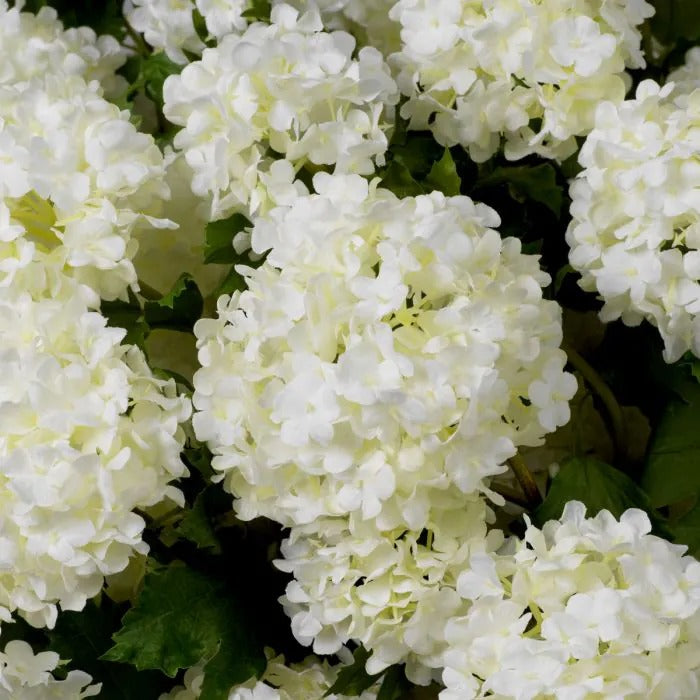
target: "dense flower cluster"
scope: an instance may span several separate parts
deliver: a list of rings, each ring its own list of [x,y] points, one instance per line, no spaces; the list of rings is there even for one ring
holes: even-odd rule
[[[358,40],[360,44],[374,46],[387,56],[400,48],[399,24],[389,17],[390,10],[397,0],[290,0],[289,4],[302,10],[308,9],[311,5],[315,5],[320,10],[324,26],[328,29],[341,29],[351,32]]]
[[[685,58],[685,62],[679,67],[668,75],[665,82],[674,84],[674,95],[681,94],[689,94],[700,87],[700,47],[695,47],[687,52]]]
[[[399,89],[409,98],[401,110],[413,129],[431,129],[437,140],[444,145],[463,144],[476,161],[485,161],[495,153],[504,137],[506,158],[515,159],[533,153],[562,160],[576,151],[575,137],[591,130],[595,108],[601,100],[623,101],[628,82],[624,69],[644,66],[638,27],[654,10],[645,0],[445,0],[398,0],[389,15],[401,25],[402,50],[392,57],[398,72]]]
[[[100,684],[88,686],[92,678],[82,671],[70,671],[64,680],[58,680],[50,673],[58,667],[60,662],[58,654],[51,652],[43,652],[35,654],[27,642],[15,640],[7,643],[3,652],[0,652],[0,700],[77,700],[98,695],[100,691]]]
[[[63,609],[80,610],[100,590],[105,575],[123,570],[134,551],[146,551],[140,535],[145,521],[132,510],[151,506],[167,497],[180,501],[178,491],[168,484],[186,471],[179,457],[185,437],[179,424],[189,417],[189,402],[176,395],[174,382],[154,378],[138,348],[119,345],[126,331],[107,327],[105,319],[90,308],[97,303],[92,292],[54,269],[40,256],[17,271],[10,287],[0,287],[0,352],[4,369],[0,383],[0,413],[3,429],[0,438],[0,499],[2,503],[0,587],[0,608],[5,621],[15,609],[34,626],[54,626],[58,603]]]
[[[150,136],[137,132],[125,113],[104,99],[96,84],[88,84],[80,77],[50,72],[33,80],[0,86],[0,222],[10,216],[22,226],[4,227],[2,246],[20,245],[15,238],[22,237],[37,249],[50,254],[51,261],[94,289],[105,299],[124,296],[127,286],[137,283],[132,261],[137,245],[133,235],[140,229],[171,224],[147,214],[157,214],[162,200],[169,193],[163,179],[164,169],[162,155]]]
[[[198,30],[208,37],[214,39],[220,39],[228,34],[243,32],[249,23],[242,15],[250,6],[249,0],[124,0],[124,15],[134,29],[143,34],[146,42],[155,48],[163,49],[171,60],[179,64],[185,64],[189,61],[186,53],[197,55],[202,53],[206,45]],[[204,26],[198,28],[198,17]]]
[[[403,200],[357,176],[315,175],[316,195],[301,197],[256,222],[251,239],[255,252],[269,251],[265,265],[245,270],[248,290],[218,299],[218,319],[203,319],[195,326],[202,368],[195,376],[195,431],[214,453],[213,467],[225,475],[227,489],[237,496],[236,509],[244,520],[263,514],[286,525],[309,524],[323,516],[354,515],[385,530],[403,526],[419,531],[426,523],[433,499],[455,487],[464,494],[488,490],[487,477],[502,472],[519,445],[534,445],[569,418],[568,402],[577,388],[574,378],[564,372],[559,306],[543,300],[541,287],[550,278],[538,268],[537,257],[522,255],[518,239],[502,239],[494,228],[500,223],[496,212],[465,197],[446,198],[440,193]]]
[[[547,522],[541,530],[530,524],[523,539],[509,542],[511,551],[495,558],[476,554],[457,582],[457,591],[469,606],[465,614],[449,621],[444,632],[450,647],[445,653],[443,679],[447,689],[440,694],[441,700],[464,700],[489,696],[527,700],[553,698],[669,698],[689,700],[700,693],[700,563],[684,554],[686,548],[651,535],[650,521],[644,512],[630,508],[618,521],[606,510],[588,519],[582,503],[570,502],[560,520]]]
[[[387,148],[385,105],[397,102],[397,90],[379,51],[366,46],[353,59],[354,39],[345,32],[326,33],[315,9],[301,15],[288,5],[279,5],[273,9],[270,24],[254,23],[241,35],[228,35],[214,48],[205,50],[201,60],[186,66],[180,75],[169,77],[164,85],[165,113],[169,120],[184,128],[175,136],[175,147],[182,149],[193,172],[192,189],[197,195],[212,195],[212,218],[222,218],[236,209],[255,213],[265,198],[256,190],[262,185],[280,205],[297,194],[299,187],[292,184],[295,171],[307,161],[319,165],[335,165],[338,170],[370,174]],[[286,168],[271,169],[270,149],[287,159]]]
[[[108,35],[97,37],[92,29],[85,27],[64,29],[54,8],[46,6],[41,8],[37,14],[20,11],[24,2],[16,2],[14,7],[10,8],[5,0],[0,0],[0,45],[2,49],[2,67],[0,71],[0,85],[17,84],[48,73],[79,76],[88,81],[97,80],[109,96],[115,96],[123,90],[126,82],[114,73],[126,61],[126,52],[115,38]]]
[[[607,322],[622,317],[625,323],[636,326],[643,318],[658,326],[665,343],[665,359],[671,363],[688,350],[700,355],[700,201],[697,194],[700,181],[697,134],[700,123],[700,90],[676,94],[672,82],[661,88],[652,81],[644,81],[638,87],[635,98],[621,104],[603,103],[596,112],[596,125],[581,150],[579,160],[584,169],[571,185],[572,221],[566,234],[572,266],[582,274],[581,285],[586,290],[597,290],[604,301],[601,317]]]
[[[497,529],[487,534],[487,522],[492,519],[491,511],[478,495],[470,499],[446,494],[433,505],[433,512],[423,531],[402,528],[381,532],[370,523],[327,519],[311,525],[294,527],[282,546],[283,559],[276,562],[278,567],[295,575],[282,600],[285,610],[292,620],[292,632],[303,645],[313,644],[314,651],[323,654],[336,653],[348,640],[357,639],[372,652],[367,670],[375,674],[396,663],[406,662],[406,674],[413,681],[426,685],[442,665],[442,653],[446,650],[445,625],[464,607],[456,589],[458,577],[475,555],[495,551],[502,543],[502,534]]]
[[[348,700],[348,696],[334,693],[325,695],[335,681],[342,665],[330,666],[326,661],[322,661],[312,656],[297,664],[285,665],[284,656],[268,657],[267,667],[260,680],[254,678],[230,689],[227,700],[296,700],[318,698],[328,698],[328,700]],[[168,693],[160,696],[159,700],[196,700],[200,697],[205,671],[202,667],[196,666],[188,670],[184,679],[185,685],[176,687]],[[378,683],[372,688],[354,696],[361,700],[376,700],[378,689]]]

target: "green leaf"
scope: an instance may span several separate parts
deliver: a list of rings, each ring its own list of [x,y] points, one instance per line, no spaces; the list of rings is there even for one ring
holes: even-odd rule
[[[382,176],[382,187],[390,190],[399,197],[415,196],[426,193],[424,187],[416,181],[407,167],[397,160],[393,160],[389,165],[384,172]]]
[[[269,0],[252,0],[249,2],[250,8],[241,13],[241,16],[250,22],[257,21],[270,22],[271,4]]]
[[[196,497],[191,509],[187,510],[176,529],[176,533],[194,543],[202,549],[209,549],[216,553],[221,553],[221,547],[208,516],[206,505],[207,497],[207,489]]]
[[[200,291],[194,279],[187,273],[183,273],[174,284],[170,292],[157,301],[147,301],[144,310],[145,319],[151,328],[164,328],[182,331],[191,332],[194,324],[201,317],[203,308],[203,299]]]
[[[165,81],[170,75],[179,74],[183,67],[171,61],[163,51],[151,54],[142,60],[141,67],[141,71],[144,88],[148,97],[154,101],[159,109],[162,109],[164,103],[163,94],[163,85]]]
[[[402,666],[392,666],[386,671],[380,688],[376,696],[376,700],[401,700],[405,697],[411,686],[405,676],[404,670]]]
[[[115,644],[101,658],[131,664],[140,670],[156,668],[173,678],[179,670],[205,661],[205,681],[200,700],[219,700],[225,698],[230,687],[262,673],[267,662],[250,624],[246,623],[239,605],[230,597],[223,582],[175,562],[166,568],[157,570],[147,574],[142,591],[135,605],[123,618],[123,626],[113,637]]]
[[[143,311],[134,293],[129,291],[129,300],[102,301],[100,308],[101,313],[106,318],[108,326],[122,328],[128,331],[122,343],[136,345],[143,349],[150,329],[144,318]]]
[[[649,495],[652,503],[656,507],[664,506],[684,499],[700,492],[700,401],[700,385],[691,385],[685,387],[683,396],[685,400],[673,399],[667,404],[661,419],[652,436],[642,476],[641,485]]]
[[[459,176],[453,159],[449,149],[445,148],[443,155],[440,159],[433,164],[429,173],[426,179],[426,184],[431,186],[435,189],[442,191],[445,195],[450,196],[459,195],[461,186],[461,180]]]
[[[587,516],[592,517],[602,510],[609,510],[617,519],[627,508],[639,508],[648,512],[653,522],[660,524],[660,520],[653,511],[648,497],[644,491],[624,473],[603,462],[591,457],[576,457],[566,461],[552,482],[544,502],[533,513],[533,521],[540,526],[549,520],[560,518],[566,503],[573,500],[582,501],[587,507]]]
[[[489,174],[479,180],[476,185],[476,189],[502,184],[508,184],[512,196],[517,200],[520,196],[543,204],[559,217],[563,203],[563,191],[556,181],[556,171],[551,164],[545,163],[535,166],[497,167]]]
[[[102,689],[99,697],[103,700],[130,700],[137,697],[154,698],[167,689],[168,682],[160,673],[153,671],[139,671],[131,665],[106,661],[99,658],[111,645],[111,635],[119,626],[122,608],[103,597],[99,607],[91,600],[84,610],[78,613],[69,611],[62,612],[54,629],[48,632],[52,650],[59,654],[63,660],[72,660],[71,667],[91,673],[94,681],[102,683]],[[3,625],[3,640],[5,634]]]
[[[696,558],[700,557],[700,501],[688,512],[670,527],[672,533],[674,542],[678,544],[684,544],[688,546],[688,553]]]
[[[695,0],[651,0],[651,4],[655,7],[656,12],[649,22],[653,33],[662,44],[672,44],[681,39],[696,41],[700,38],[700,4]]]
[[[205,233],[206,237],[204,256],[205,263],[218,263],[229,264],[242,262],[242,256],[237,253],[233,246],[233,240],[236,235],[245,228],[252,226],[251,222],[240,213],[236,213],[226,219],[211,222],[207,224]]]
[[[341,669],[335,682],[324,695],[325,698],[333,694],[342,694],[348,696],[357,696],[372,686],[382,674],[370,675],[365,671],[365,665],[370,655],[363,647],[359,647],[355,650],[353,663]]]

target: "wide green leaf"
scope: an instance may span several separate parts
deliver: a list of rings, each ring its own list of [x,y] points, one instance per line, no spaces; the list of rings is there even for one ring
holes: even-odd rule
[[[124,616],[122,628],[113,636],[114,646],[103,655],[103,659],[132,664],[139,670],[158,669],[173,678],[179,670],[205,661],[206,680],[200,700],[218,700],[224,697],[230,687],[260,674],[265,666],[265,657],[250,624],[246,620],[239,604],[231,598],[223,582],[176,562],[165,568],[147,574],[142,592],[133,608]]]
[[[191,331],[195,322],[202,316],[203,299],[200,291],[194,279],[187,273],[183,273],[175,283],[170,291],[160,299],[147,301],[144,308],[145,320],[151,328],[164,328],[181,331]]]
[[[533,512],[533,521],[540,526],[550,519],[559,519],[567,502],[574,500],[582,501],[587,507],[587,516],[592,517],[602,510],[609,510],[616,518],[629,508],[640,508],[654,516],[648,497],[642,489],[624,473],[597,459],[590,457],[576,457],[565,462],[551,484],[544,502]]]
[[[446,196],[452,196],[460,194],[461,180],[457,172],[456,166],[449,149],[446,148],[441,158],[433,164],[425,182],[430,188],[442,191]]]
[[[208,489],[198,494],[193,504],[191,509],[187,510],[179,524],[176,528],[176,533],[194,543],[203,549],[207,549],[211,550],[215,553],[220,553],[221,549],[220,545],[208,516],[207,509],[207,501]],[[219,487],[215,486],[211,488],[219,490]]]
[[[205,263],[218,263],[229,264],[243,262],[245,258],[237,253],[233,246],[233,240],[236,235],[245,228],[252,226],[251,222],[243,215],[239,213],[235,213],[228,218],[211,222],[207,224],[205,232],[205,247],[204,251]]]
[[[168,687],[169,683],[161,673],[154,671],[140,671],[128,664],[101,660],[100,656],[112,645],[111,635],[119,626],[123,608],[113,603],[108,598],[103,597],[99,606],[92,601],[80,612],[65,611],[60,614],[55,629],[48,632],[51,650],[57,652],[63,660],[71,660],[69,668],[79,669],[91,674],[94,681],[102,683],[102,690],[99,696],[102,700],[131,700],[136,697],[147,698],[155,698]],[[3,626],[3,640],[5,637],[5,626]]]
[[[700,385],[686,385],[684,389],[684,400],[677,398],[669,401],[652,436],[642,476],[641,485],[648,494],[653,505],[657,507],[668,505],[700,493]]]
[[[371,675],[366,672],[365,666],[370,654],[364,647],[359,647],[355,650],[353,663],[341,669],[335,682],[324,695],[324,698],[334,694],[342,694],[348,696],[358,696],[373,685],[382,674]]]
[[[688,512],[670,527],[674,542],[687,545],[689,554],[700,559],[700,501]]]
[[[564,194],[556,179],[556,172],[553,166],[547,162],[536,166],[519,166],[497,167],[491,172],[478,180],[475,188],[479,189],[507,183],[510,194],[515,200],[529,199],[542,204],[549,208],[558,218],[563,204]]]

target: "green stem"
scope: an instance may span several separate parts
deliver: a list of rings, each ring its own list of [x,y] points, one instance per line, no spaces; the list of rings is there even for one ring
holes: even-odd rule
[[[609,419],[615,451],[618,456],[624,457],[626,451],[627,437],[627,432],[623,412],[612,391],[597,372],[577,351],[564,341],[561,346],[568,356],[568,360],[572,367],[579,372],[592,391],[602,402]]]
[[[135,31],[126,18],[124,18],[124,25],[126,33],[132,38],[135,44],[135,48],[140,55],[147,58],[150,55],[151,51],[140,34]]]
[[[533,508],[541,504],[542,498],[533,476],[529,470],[523,458],[517,454],[508,460],[510,466],[526,497],[528,506]]]

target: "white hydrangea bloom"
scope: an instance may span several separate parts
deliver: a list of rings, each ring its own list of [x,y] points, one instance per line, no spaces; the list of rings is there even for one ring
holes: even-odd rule
[[[269,652],[267,667],[260,680],[254,678],[230,689],[227,700],[296,700],[321,698],[326,697],[330,700],[349,700],[348,696],[333,693],[327,696],[325,694],[334,683],[342,666],[330,666],[327,661],[322,661],[312,656],[297,664],[286,665],[283,656],[273,657]],[[179,686],[169,692],[160,696],[158,700],[196,700],[200,697],[205,671],[201,665],[188,670],[184,677],[185,687]],[[360,700],[376,700],[379,684],[356,696]]]
[[[166,220],[154,218],[168,193],[164,178],[163,156],[150,135],[139,133],[129,121],[128,114],[103,98],[95,83],[86,84],[81,77],[49,74],[24,82],[0,86],[0,224],[10,218],[23,226],[5,227],[3,241],[8,242],[21,235],[30,240],[38,250],[51,254],[52,262],[92,287],[105,299],[125,296],[127,287],[137,283],[132,261],[137,245],[134,235],[140,229],[173,225]]]
[[[264,515],[287,525],[312,523],[322,516],[356,515],[386,531],[402,526],[421,531],[436,497],[455,486],[465,494],[488,490],[488,477],[505,471],[504,463],[522,445],[540,445],[544,435],[569,418],[567,404],[577,388],[573,376],[564,373],[559,306],[542,298],[541,286],[549,282],[534,256],[522,255],[518,239],[502,239],[494,227],[501,223],[495,211],[466,197],[445,198],[440,192],[402,200],[360,177],[318,174],[313,178],[317,194],[298,198],[288,207],[278,207],[256,221],[251,239],[255,253],[269,252],[266,263],[256,270],[244,268],[249,289],[218,299],[218,319],[201,319],[195,327],[202,368],[195,374],[195,431],[214,453],[213,467],[224,475],[226,488],[237,497],[236,508],[243,520]]]
[[[77,75],[88,81],[97,80],[109,97],[118,95],[126,85],[125,79],[115,75],[115,71],[125,62],[127,54],[114,37],[107,35],[98,37],[90,27],[64,29],[55,9],[47,6],[41,8],[38,14],[20,11],[24,2],[17,2],[11,9],[5,0],[0,0],[0,45],[2,49],[2,64],[0,68],[0,85],[10,85],[30,80],[35,77],[50,74],[61,76]]]
[[[98,695],[102,685],[88,685],[92,679],[88,674],[81,671],[70,671],[64,680],[58,680],[51,674],[60,664],[59,656],[54,652],[41,652],[35,655],[28,643],[14,639],[6,644],[3,652],[0,652],[0,700],[77,700]]]
[[[397,70],[399,87],[409,99],[402,108],[402,115],[410,120],[411,129],[430,129],[442,145],[465,145],[474,160],[485,161],[495,153],[504,137],[506,158],[516,159],[532,153],[563,160],[576,150],[575,136],[583,135],[592,128],[595,108],[601,100],[623,100],[629,79],[623,70],[644,66],[639,25],[654,12],[646,0],[398,0],[389,16],[401,24],[402,49],[391,57]]]
[[[291,0],[290,4],[301,10],[306,10],[313,5],[320,10],[323,23],[327,30],[334,30],[341,29],[351,32],[358,40],[361,45],[373,46],[381,51],[385,56],[400,49],[399,23],[392,20],[389,13],[396,0]]]
[[[177,395],[174,382],[155,379],[138,348],[120,345],[125,330],[107,327],[105,319],[92,309],[98,301],[92,291],[61,273],[35,250],[35,262],[18,261],[12,285],[0,287],[0,353],[4,369],[0,383],[0,488],[0,617],[6,621],[15,610],[35,626],[54,626],[58,605],[65,610],[82,610],[87,599],[99,593],[105,576],[125,569],[131,554],[148,550],[141,538],[144,520],[132,511],[149,507],[167,498],[181,502],[181,495],[170,483],[187,472],[179,457],[185,440],[181,425],[190,415],[189,401]]]
[[[353,59],[354,39],[345,32],[325,33],[316,10],[300,16],[291,6],[279,5],[272,10],[271,24],[254,23],[241,36],[227,35],[216,48],[205,50],[201,60],[188,65],[179,76],[170,76],[164,84],[165,114],[172,123],[185,127],[175,136],[175,147],[182,149],[194,175],[191,189],[200,196],[212,196],[212,218],[222,218],[240,208],[249,213],[260,208],[260,195],[255,194],[265,173],[270,173],[269,148],[290,161],[285,187],[289,189],[295,173],[307,160],[318,165],[335,165],[337,170],[371,174],[388,146],[384,123],[391,115],[384,109],[398,100],[397,90],[379,51],[366,47]]]
[[[196,12],[203,21],[209,38],[219,40],[228,34],[244,32],[249,23],[242,15],[250,6],[249,0],[125,0],[123,10],[126,19],[135,30],[143,34],[146,42],[156,49],[162,49],[173,62],[183,65],[189,62],[186,53],[200,55],[206,46],[196,29]]]
[[[674,84],[673,95],[685,94],[689,94],[700,87],[700,47],[694,47],[686,53],[684,64],[679,67],[668,75],[665,82]]]
[[[618,521],[607,511],[586,519],[584,505],[573,501],[567,505],[560,521],[550,521],[540,530],[529,524],[523,541],[511,541],[512,553],[466,570],[457,581],[457,590],[471,605],[463,616],[452,618],[444,631],[450,646],[444,655],[443,680],[447,688],[440,695],[441,700],[465,700],[490,696],[515,700],[533,700],[582,698],[669,698],[689,700],[700,693],[700,562],[684,554],[686,549],[650,534],[650,521],[643,511],[630,509]]]
[[[476,554],[495,551],[502,543],[502,534],[497,530],[488,535],[486,523],[493,518],[483,499],[444,494],[435,505],[423,532],[402,529],[382,533],[371,523],[334,519],[292,528],[289,538],[282,543],[283,560],[276,561],[278,568],[293,573],[294,577],[281,601],[292,622],[292,631],[300,643],[313,646],[315,652],[323,654],[337,653],[349,640],[360,641],[372,654],[366,667],[369,673],[378,673],[393,664],[405,662],[407,676],[419,684],[427,684],[442,665],[442,654],[446,647],[444,630],[448,620],[462,612],[464,605],[456,590],[458,576]]]
[[[700,356],[700,173],[697,163],[698,143],[697,135],[700,124],[700,90],[673,96],[674,85],[670,83],[662,88],[652,81],[644,81],[638,87],[636,97],[619,105],[608,102],[601,104],[596,113],[596,124],[580,152],[579,161],[584,169],[570,186],[572,220],[566,234],[572,266],[582,274],[581,286],[588,291],[597,290],[604,302],[601,317],[605,322],[620,318],[630,326],[646,319],[658,327],[665,344],[665,360],[673,362],[689,349]]]

